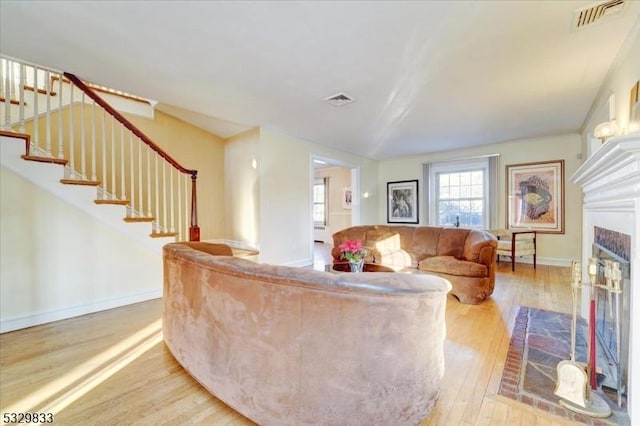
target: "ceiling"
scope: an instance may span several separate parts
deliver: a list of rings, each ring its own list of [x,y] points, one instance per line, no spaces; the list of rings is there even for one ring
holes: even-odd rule
[[[579,30],[572,30],[575,9],[593,5],[595,1],[410,1],[299,2],[147,1],[110,2],[0,1],[0,53],[75,74],[84,80],[158,101],[159,109],[226,137],[256,126],[376,159],[446,150],[519,139],[579,131],[621,46],[629,36],[639,37],[640,2],[626,0],[622,12]],[[342,91],[357,101],[337,108],[323,100]]]

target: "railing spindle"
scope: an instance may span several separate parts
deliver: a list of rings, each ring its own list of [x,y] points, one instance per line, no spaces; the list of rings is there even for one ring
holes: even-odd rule
[[[19,108],[19,130],[21,133],[25,133],[25,100],[24,89],[26,82],[26,69],[24,64],[20,64],[19,69]]]
[[[74,128],[75,128],[74,123],[73,98],[73,85],[71,85],[70,88],[69,118],[69,147],[69,161],[68,166],[70,170],[70,175],[75,177],[75,151]]]
[[[167,163],[163,161],[162,166],[162,187],[163,201],[162,205],[163,207],[162,228],[163,232],[166,232],[168,223],[167,207],[168,201],[166,195],[166,190],[167,186],[166,179],[166,167]]]
[[[45,131],[46,137],[45,148],[47,156],[51,156],[52,149],[51,134],[51,99],[49,87],[50,72],[47,69],[45,72],[45,84],[44,91],[45,89],[46,109],[46,118]],[[21,94],[21,100],[23,88],[21,84],[20,88]],[[37,95],[37,87],[35,90],[36,97]]]
[[[160,224],[160,213],[159,190],[159,185],[160,187],[159,178],[158,156],[156,152],[156,155],[154,156],[155,160],[155,203],[156,219],[155,223],[157,224],[157,229],[154,231],[159,232]]]
[[[95,115],[96,113],[95,102],[93,102],[91,112],[91,172],[92,170],[91,179],[93,182],[97,181],[97,174],[96,155],[97,157],[96,148],[96,122]]]
[[[126,197],[125,192],[126,191],[125,184],[125,134],[124,132],[125,128],[121,126],[120,143],[120,172],[121,176],[120,183],[120,199],[125,201]]]
[[[35,153],[40,146],[39,135],[39,113],[38,98],[37,85],[38,79],[37,68],[33,66],[33,73],[34,83],[33,81],[34,89],[34,98],[33,106],[34,104],[33,127],[33,135],[31,147],[33,148],[32,153]]]
[[[152,217],[152,213],[151,208],[152,205],[151,200],[152,191],[151,182],[151,151],[152,151],[151,147],[147,146],[147,203],[147,217]]]
[[[87,174],[86,165],[86,140],[85,117],[85,95],[86,94],[82,93],[80,107],[80,153],[81,179],[86,179]]]
[[[174,170],[176,170],[172,168],[169,170],[170,184],[170,214],[171,232],[175,232],[175,216],[174,212],[175,208],[174,199],[174,189],[173,182]]]
[[[142,144],[140,140],[137,145],[138,147],[138,190],[139,198],[138,196],[139,202],[138,211],[140,216],[144,216],[143,190],[142,171],[142,167],[143,163],[142,158]]]
[[[103,110],[102,119],[102,139],[101,143],[102,147],[102,169],[101,174],[102,190],[101,199],[106,199],[106,193],[108,193],[107,186],[108,188],[107,154],[106,149],[107,142],[106,129],[107,125],[106,120],[106,112],[107,111]]]
[[[63,114],[63,80],[61,75],[58,75],[59,80],[58,103],[58,159],[64,159],[64,152],[63,129],[63,122],[62,118]]]
[[[111,178],[112,182],[111,189],[111,199],[117,199],[116,188],[116,171],[115,148],[115,119],[116,118],[112,117],[111,124],[111,174],[112,174]]]
[[[178,195],[177,193],[178,220],[178,227],[179,239],[180,241],[184,240],[184,230],[182,227],[183,222],[182,219],[182,182],[184,181],[184,177],[183,173],[178,175],[177,189]]]
[[[133,134],[134,133],[130,133],[129,145],[130,159],[129,158],[130,164],[130,172],[129,176],[130,182],[130,196],[129,200],[130,200],[128,211],[130,217],[133,216],[133,211],[135,211],[135,203],[136,199],[135,194],[135,182],[134,157]]]

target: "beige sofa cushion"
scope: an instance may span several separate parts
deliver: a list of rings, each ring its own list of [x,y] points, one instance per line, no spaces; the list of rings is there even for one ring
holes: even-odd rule
[[[478,277],[488,277],[489,272],[486,266],[475,262],[465,261],[459,260],[452,256],[437,256],[433,257],[427,258],[419,262],[418,269],[425,271],[461,276]]]

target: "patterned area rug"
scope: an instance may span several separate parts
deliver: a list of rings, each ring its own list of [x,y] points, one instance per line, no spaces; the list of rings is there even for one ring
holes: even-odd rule
[[[571,315],[524,307],[520,307],[516,320],[498,393],[504,396],[556,415],[565,417],[576,422],[589,425],[629,425],[630,421],[625,408],[620,408],[611,401],[610,397],[599,391],[598,392],[609,404],[613,413],[608,419],[597,419],[578,414],[559,405],[557,396],[553,394],[557,376],[556,366],[561,361],[569,358],[570,349]],[[579,362],[586,362],[586,322],[580,318],[576,340],[576,357]]]

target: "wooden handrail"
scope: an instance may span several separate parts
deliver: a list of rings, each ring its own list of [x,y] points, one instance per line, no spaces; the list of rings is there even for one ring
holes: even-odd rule
[[[193,170],[187,169],[181,165],[168,154],[159,147],[148,137],[143,133],[122,115],[105,101],[92,89],[75,75],[65,72],[64,76],[70,80],[73,84],[79,88],[117,120],[129,130],[133,133],[152,149],[178,170],[184,173],[190,174],[192,177],[197,175],[197,170]]]
[[[158,146],[147,136],[115,109],[104,100],[89,86],[73,74],[65,72],[63,75],[77,87],[81,90],[124,126],[158,154],[166,161],[179,171],[191,175],[192,187],[191,214],[191,221],[189,231],[190,237],[190,241],[200,241],[200,230],[197,223],[197,207],[196,190],[197,170],[187,169],[181,165],[168,154]]]

